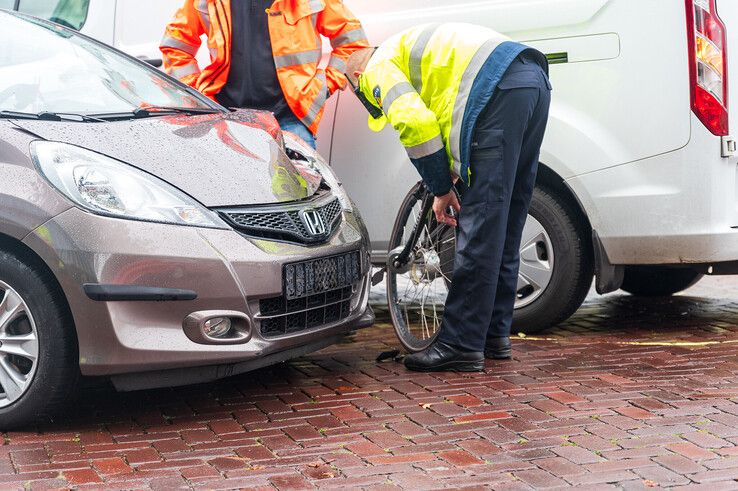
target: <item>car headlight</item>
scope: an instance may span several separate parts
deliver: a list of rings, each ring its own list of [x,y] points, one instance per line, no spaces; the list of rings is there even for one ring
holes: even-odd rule
[[[126,219],[200,227],[228,229],[227,225],[212,212],[185,194],[162,180],[119,161],[95,152],[72,145],[58,142],[33,141],[30,148],[32,158],[39,169],[51,184],[79,207],[96,214]]]
[[[301,139],[293,138],[291,134],[285,132],[284,137],[285,145],[301,154],[307,159],[307,163],[311,168],[320,173],[323,178],[334,194],[338,198],[341,205],[345,211],[353,212],[353,207],[352,202],[335,173],[328,163],[324,161],[316,151],[306,145]]]

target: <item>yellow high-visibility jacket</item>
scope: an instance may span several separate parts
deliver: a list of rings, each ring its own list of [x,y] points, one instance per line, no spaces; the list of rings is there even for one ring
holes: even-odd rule
[[[547,70],[546,58],[540,52],[516,42],[490,29],[470,24],[449,23],[423,25],[411,28],[388,39],[375,52],[359,80],[359,88],[371,103],[382,109],[384,116],[377,119],[370,117],[369,127],[378,132],[388,122],[397,130],[411,160],[432,192],[437,195],[447,193],[451,187],[450,168],[468,184],[470,176],[469,159],[471,151],[471,141],[477,118],[489,101],[497,85],[512,61],[523,51],[530,50],[536,60]]]

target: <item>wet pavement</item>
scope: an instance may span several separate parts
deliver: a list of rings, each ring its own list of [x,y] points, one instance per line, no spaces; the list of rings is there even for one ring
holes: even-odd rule
[[[345,343],[288,363],[214,383],[181,388],[118,394],[107,388],[86,389],[72,416],[40,432],[8,432],[0,452],[0,489],[94,488],[115,489],[296,489],[329,488],[408,489],[455,488],[536,489],[577,486],[589,489],[640,489],[678,486],[687,489],[738,489],[738,278],[709,278],[676,298],[645,300],[619,294],[590,298],[569,322],[549,332],[514,339],[514,360],[488,363],[484,374],[415,374],[393,361],[375,362],[376,355],[398,345],[386,320],[348,339]]]

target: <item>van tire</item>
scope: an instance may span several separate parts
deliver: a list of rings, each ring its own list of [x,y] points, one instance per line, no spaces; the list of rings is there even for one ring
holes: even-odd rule
[[[621,289],[635,296],[652,297],[669,296],[687,289],[697,283],[705,275],[688,268],[679,268],[664,266],[626,266],[623,283]]]
[[[514,311],[512,331],[518,333],[537,333],[558,324],[567,319],[581,306],[591,286],[593,278],[593,251],[591,243],[591,233],[573,204],[563,196],[549,189],[537,186],[534,191],[529,212],[531,216],[538,220],[550,237],[554,255],[553,269],[550,282],[541,295],[531,303]]]
[[[52,422],[71,401],[77,393],[80,376],[78,356],[78,346],[75,327],[65,299],[58,285],[49,272],[32,261],[11,253],[0,251],[0,281],[14,290],[26,305],[35,325],[38,348],[38,353],[34,375],[18,399],[0,409],[0,431],[43,425]],[[8,289],[0,293],[0,303]]]

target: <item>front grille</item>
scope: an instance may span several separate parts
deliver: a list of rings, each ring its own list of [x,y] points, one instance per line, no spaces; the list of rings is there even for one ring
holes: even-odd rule
[[[262,336],[272,337],[306,330],[335,322],[347,318],[350,312],[350,300],[361,278],[362,273],[361,256],[358,250],[350,253],[307,261],[288,264],[283,267],[283,296],[260,299],[260,325]]]
[[[242,211],[237,209],[221,210],[220,214],[237,230],[247,236],[308,244],[322,243],[328,240],[340,223],[341,213],[340,201],[336,198],[327,203],[317,206],[307,203],[302,207],[296,207],[292,204],[289,209],[280,210],[272,208],[261,211]],[[301,216],[301,212],[312,211],[320,215],[325,228],[323,233],[314,234],[309,231]]]

